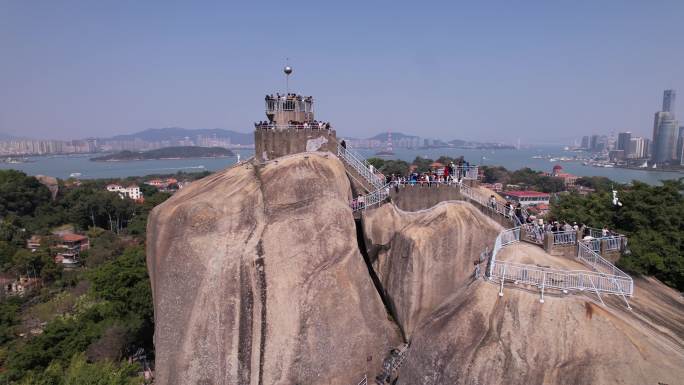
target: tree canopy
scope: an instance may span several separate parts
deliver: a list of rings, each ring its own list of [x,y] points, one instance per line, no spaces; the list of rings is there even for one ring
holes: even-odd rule
[[[663,186],[652,186],[635,180],[630,187],[614,185],[618,190],[618,196],[623,205],[619,207],[612,204],[612,194],[610,189],[587,195],[569,194],[551,204],[551,215],[556,218],[584,223],[593,227],[601,227],[606,226],[629,237],[628,246],[630,252],[620,258],[619,265],[630,272],[655,276],[663,282],[680,290],[684,290],[684,198],[682,194],[684,190],[684,178],[677,181],[663,181]]]

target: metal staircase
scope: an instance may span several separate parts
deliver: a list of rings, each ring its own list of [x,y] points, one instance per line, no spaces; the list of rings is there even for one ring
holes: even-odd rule
[[[355,173],[363,179],[365,183],[369,184],[369,192],[377,190],[384,187],[385,183],[384,179],[375,174],[372,170],[372,166],[360,155],[351,150],[344,147],[338,143],[337,148],[337,155],[343,162],[347,168],[347,172],[351,174]]]

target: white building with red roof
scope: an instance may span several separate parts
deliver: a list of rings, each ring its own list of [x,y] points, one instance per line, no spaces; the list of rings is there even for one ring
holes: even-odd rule
[[[127,197],[134,200],[138,201],[143,199],[143,194],[138,185],[133,184],[126,187],[116,184],[110,184],[106,186],[107,190],[111,192],[117,192],[122,198]]]
[[[563,172],[563,167],[560,165],[555,165],[552,170],[552,172],[550,176],[559,178],[563,179],[565,186],[568,187],[574,186],[576,182],[579,177],[575,175]]]

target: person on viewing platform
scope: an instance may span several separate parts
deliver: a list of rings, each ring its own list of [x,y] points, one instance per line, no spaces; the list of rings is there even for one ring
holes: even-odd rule
[[[607,226],[604,226],[602,230],[602,237],[608,237],[610,233],[610,232]]]
[[[524,223],[524,220],[522,212],[522,208],[520,203],[517,203],[514,210],[514,213],[520,223]]]
[[[509,217],[512,210],[512,206],[510,202],[508,201],[507,201],[504,206],[504,216],[508,218]]]
[[[489,199],[489,203],[491,208],[496,209],[496,200],[495,195],[491,195]]]

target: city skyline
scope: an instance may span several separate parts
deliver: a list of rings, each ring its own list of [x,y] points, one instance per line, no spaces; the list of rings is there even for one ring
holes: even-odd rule
[[[414,3],[366,4],[360,14],[352,4],[303,4],[293,7],[278,2],[267,6],[274,12],[261,13],[261,5],[208,3],[201,6],[148,2],[144,4],[46,3],[5,2],[0,13],[0,40],[5,58],[0,64],[0,132],[20,136],[61,139],[111,136],[139,131],[151,127],[221,127],[242,132],[251,132],[252,122],[265,118],[260,101],[264,94],[285,90],[281,69],[288,57],[295,70],[290,83],[291,89],[317,98],[317,115],[346,135],[358,137],[368,132],[397,131],[428,137],[466,137],[471,140],[535,143],[567,141],[587,134],[629,131],[647,137],[652,126],[652,112],[660,106],[662,89],[684,89],[684,77],[678,64],[684,61],[684,52],[671,48],[684,45],[678,26],[684,14],[684,3],[671,1],[652,3],[603,2],[599,4],[500,3],[493,14],[487,5],[434,4],[429,7]],[[299,44],[282,44],[278,27],[285,20],[307,20],[289,27],[284,38]],[[681,102],[675,113],[682,115]]]

